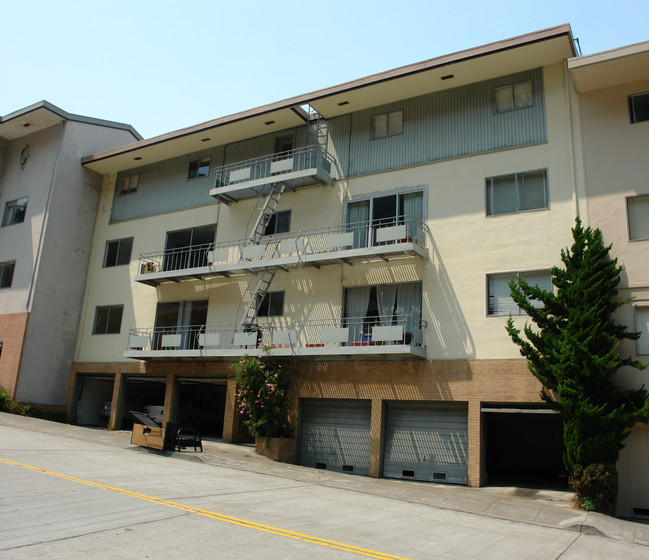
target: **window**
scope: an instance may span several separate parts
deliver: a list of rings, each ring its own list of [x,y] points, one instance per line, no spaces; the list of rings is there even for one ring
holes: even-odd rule
[[[527,81],[495,89],[494,92],[494,113],[501,113],[532,106],[533,104],[533,90],[531,81]]]
[[[29,196],[20,199],[14,200],[6,203],[2,224],[2,227],[24,222],[26,211]]]
[[[649,240],[649,195],[632,197],[627,198],[627,211],[629,234],[629,240]]]
[[[198,349],[198,335],[204,332],[207,320],[208,300],[196,300],[194,301],[168,302],[158,302],[156,309],[156,313],[154,335],[151,347],[156,350],[164,349],[166,341],[163,337],[167,335],[180,335],[178,349]]]
[[[96,310],[93,334],[119,334],[121,325],[123,310],[123,305],[113,305],[109,306],[98,306]]]
[[[209,225],[167,232],[163,265],[163,270],[179,270],[181,269],[208,266],[207,255],[215,238],[216,228],[216,224]]]
[[[370,336],[373,326],[404,325],[404,340],[406,344],[411,344],[413,334],[420,324],[422,305],[422,283],[416,283],[392,284],[346,288],[344,294],[343,316],[345,325],[350,329],[350,340],[357,341],[365,337]]]
[[[371,120],[371,139],[377,139],[400,134],[403,132],[403,110],[373,116]]]
[[[192,179],[197,178],[204,177],[209,175],[211,158],[208,156],[202,158],[190,161],[189,164],[187,179]]]
[[[361,248],[376,245],[376,233],[379,228],[403,224],[406,224],[406,238],[417,240],[421,235],[421,223],[424,217],[424,191],[412,191],[349,202],[346,209],[346,227],[348,231],[353,231],[354,237],[353,248]]]
[[[139,182],[139,173],[126,176],[119,179],[118,183],[119,187],[119,195],[124,195],[136,192],[138,188]]]
[[[640,333],[640,337],[636,342],[636,351],[638,355],[649,355],[649,307],[635,307],[635,331]]]
[[[7,288],[11,287],[14,272],[15,264],[15,260],[10,262],[4,262],[0,263],[0,288]]]
[[[486,215],[491,215],[520,212],[530,210],[548,208],[547,170],[538,170],[493,177],[486,179]]]
[[[130,237],[106,242],[104,263],[103,267],[110,267],[128,264],[130,260],[133,242],[134,237]]]
[[[523,279],[531,285],[535,285],[547,291],[552,291],[552,277],[549,270],[542,270],[538,271],[519,272],[499,274],[491,274],[487,276],[488,302],[488,315],[519,315],[524,313],[514,302],[510,294],[510,289],[508,284],[511,279],[518,277]],[[537,307],[543,305],[538,301],[533,299],[532,304]]]
[[[635,123],[646,121],[649,121],[649,92],[629,96],[628,100],[629,104],[630,122]]]
[[[268,292],[264,297],[259,308],[257,316],[262,317],[279,316],[283,315],[284,297],[284,292]]]
[[[285,233],[290,231],[290,226],[291,210],[274,213],[271,217],[264,231],[264,235],[269,235],[274,234]]]

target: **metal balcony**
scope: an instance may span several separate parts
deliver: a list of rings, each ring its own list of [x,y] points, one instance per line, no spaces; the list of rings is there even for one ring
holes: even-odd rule
[[[251,327],[242,327],[235,325],[205,325],[135,329],[131,329],[125,357],[143,360],[158,359],[220,359],[236,358],[246,354],[261,354],[267,347],[270,355],[335,359],[352,357],[363,359],[392,357],[411,358],[425,358],[426,354],[423,331],[427,323],[421,320],[418,313],[393,316],[384,322],[378,317],[327,319],[294,322],[272,318],[259,318],[259,323]]]
[[[153,286],[170,281],[178,282],[188,279],[202,279],[210,277],[249,274],[262,270],[278,267],[285,270],[307,267],[318,267],[332,264],[383,261],[413,257],[427,259],[426,239],[431,234],[425,223],[415,216],[403,216],[396,218],[366,221],[296,232],[265,236],[256,244],[243,240],[193,246],[142,254],[135,281]]]
[[[215,187],[210,190],[210,195],[222,202],[227,204],[249,198],[256,198],[259,194],[267,191],[270,185],[281,182],[290,190],[320,184],[334,185],[331,176],[331,168],[334,161],[325,149],[319,146],[308,146],[231,164],[215,169]]]

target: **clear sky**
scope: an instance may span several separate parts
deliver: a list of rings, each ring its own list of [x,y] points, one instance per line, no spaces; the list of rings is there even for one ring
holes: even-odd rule
[[[393,0],[389,1],[327,0],[323,1],[169,0],[59,0],[0,0],[2,19],[0,46],[2,69],[0,91],[0,115],[5,115],[44,99],[71,113],[132,124],[146,138],[371,74],[564,23],[570,23],[584,55],[649,40],[649,0],[630,0],[620,3],[600,0],[478,1]]]

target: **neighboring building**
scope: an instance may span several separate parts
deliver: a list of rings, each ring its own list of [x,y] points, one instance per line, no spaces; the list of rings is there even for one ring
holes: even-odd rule
[[[563,474],[560,419],[539,398],[540,386],[504,330],[508,314],[519,312],[508,296],[506,282],[514,273],[550,288],[549,270],[571,238],[570,230],[584,195],[575,174],[570,83],[565,61],[575,55],[570,26],[564,25],[400,68],[86,157],[83,166],[104,176],[68,402],[80,423],[98,423],[101,403],[112,400],[111,426],[129,426],[129,411],[162,407],[164,420],[190,421],[202,430],[232,442],[245,437],[235,408],[231,361],[256,350],[257,341],[281,345],[274,353],[296,357],[299,371],[292,389],[299,464],[367,475],[472,485],[533,478],[554,481]]]
[[[583,156],[583,170],[586,188],[587,206],[582,206],[581,213],[586,223],[601,229],[606,243],[612,243],[612,255],[624,268],[618,293],[624,298],[633,297],[633,302],[620,310],[618,320],[630,328],[642,333],[638,342],[626,341],[621,345],[621,353],[649,362],[649,158],[649,42],[638,44],[569,60],[568,65],[579,99],[578,109],[574,115],[579,118]],[[649,425],[639,423],[630,434],[617,466],[620,476],[619,515],[649,518]],[[629,369],[619,373],[619,381],[631,389],[649,385],[646,372]]]
[[[102,176],[79,165],[82,156],[142,139],[129,125],[69,114],[45,101],[35,104],[0,118],[0,206],[2,211],[0,233],[0,383],[20,402],[63,406],[66,401],[66,389],[73,357]]]

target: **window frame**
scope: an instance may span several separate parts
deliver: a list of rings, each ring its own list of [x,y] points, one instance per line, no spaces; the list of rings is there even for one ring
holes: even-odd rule
[[[641,356],[649,355],[649,341],[643,344],[643,346],[647,346],[646,350],[640,348],[640,342],[642,338],[643,333],[642,329],[638,329],[638,313],[641,309],[644,312],[649,312],[649,302],[645,302],[642,304],[634,305],[634,322],[635,332],[640,332],[640,337],[635,341],[636,345],[636,355]],[[649,335],[649,331],[647,334]]]
[[[115,304],[113,305],[96,306],[95,311],[95,318],[94,316],[92,335],[101,335],[120,334],[121,330],[121,325],[123,317],[124,304]],[[119,311],[119,328],[115,331],[109,329],[111,325],[111,312],[114,313]],[[103,310],[107,310],[107,314],[103,331],[98,330],[100,318],[100,314]]]
[[[268,291],[264,296],[264,297],[260,303],[257,313],[257,317],[280,317],[284,315],[285,291]],[[270,313],[273,305],[273,296],[276,298],[281,295],[281,308],[279,313]],[[267,306],[267,313],[262,313],[262,309]],[[264,302],[268,300],[268,303],[265,307]]]
[[[529,108],[534,106],[535,94],[533,81],[530,79],[499,87],[493,88],[492,93],[493,98],[492,103],[492,110],[493,114],[502,114],[518,110]],[[529,83],[530,87],[530,104],[516,106],[515,98],[516,100],[515,91],[516,87]],[[505,90],[510,88],[511,92],[510,98],[511,102],[511,106],[506,109],[499,110],[497,100],[497,94],[496,92]]]
[[[509,315],[516,316],[522,316],[527,314],[516,304],[517,312],[510,311],[498,313],[490,311],[492,307],[490,303],[491,294],[490,289],[490,277],[504,276],[508,275],[510,280],[514,277],[519,278],[523,275],[530,275],[542,273],[547,273],[550,281],[551,288],[554,294],[554,286],[552,283],[552,276],[550,268],[542,268],[538,269],[531,269],[508,272],[503,272],[487,273],[485,277],[486,307],[486,317],[508,317]],[[513,299],[509,296],[513,305],[515,305]]]
[[[649,234],[645,237],[632,237],[631,216],[629,204],[630,201],[635,200],[646,198],[649,203],[649,194],[639,194],[637,195],[628,196],[625,198],[626,208],[627,228],[628,238],[629,242],[638,242],[645,241],[649,240]],[[648,221],[649,220],[649,216],[647,216]]]
[[[649,122],[649,92],[642,92],[636,94],[628,95],[628,102],[629,118],[630,124],[636,124],[644,122]],[[638,119],[636,113],[636,108],[633,100],[637,98],[646,98],[647,107],[645,110],[647,114],[645,118]]]
[[[136,173],[132,173],[119,177],[117,183],[118,191],[119,191],[118,195],[121,196],[137,193],[139,186],[140,173],[138,172]],[[133,182],[135,184],[133,187]]]
[[[528,170],[485,177],[485,216],[490,217],[494,216],[509,215],[530,212],[544,211],[550,209],[549,183],[549,168],[539,168]],[[519,184],[519,178],[523,178],[523,185],[525,174],[544,173],[544,200],[545,206],[533,208],[523,209],[519,208],[521,198]],[[506,178],[513,176],[516,188],[516,209],[512,211],[498,212],[493,211],[494,204],[493,201],[493,180]],[[492,193],[490,197],[490,184]],[[490,206],[492,211],[489,212]]]
[[[203,156],[198,158],[193,159],[188,162],[187,180],[191,180],[203,178],[209,176],[211,168],[211,156]],[[200,172],[206,168],[207,170],[205,174]],[[195,163],[195,169],[192,168]],[[206,162],[206,165],[203,163]]]
[[[290,209],[286,210],[274,212],[264,230],[263,235],[272,235],[286,233],[290,232],[292,214]],[[277,231],[277,227],[279,222],[280,215],[284,216],[288,216],[287,221],[287,229],[284,231]],[[274,227],[274,231],[269,231],[269,227],[272,223]]]
[[[404,133],[404,124],[403,109],[398,109],[398,110],[381,113],[370,117],[370,140],[377,140],[400,135]],[[400,113],[401,117],[399,130],[392,132],[390,130],[390,116],[395,115]],[[381,117],[386,117],[386,133],[379,135],[376,132],[376,119]]]
[[[11,288],[13,282],[13,278],[15,273],[15,268],[16,260],[12,261],[8,261],[0,262],[0,289]]]
[[[103,268],[109,268],[118,266],[122,266],[130,264],[131,260],[134,237],[127,237],[111,240],[106,241],[104,258],[103,263]],[[130,241],[130,246],[128,250],[128,257],[126,262],[120,262],[120,251],[122,246],[122,242],[126,241]],[[112,265],[108,263],[109,251],[109,245],[117,242],[117,250],[115,256],[115,261]]]
[[[25,196],[14,200],[8,201],[5,205],[2,222],[2,227],[19,224],[25,221],[27,206],[28,206],[29,196]],[[22,208],[22,212],[16,212]],[[21,219],[16,219],[18,215]]]

